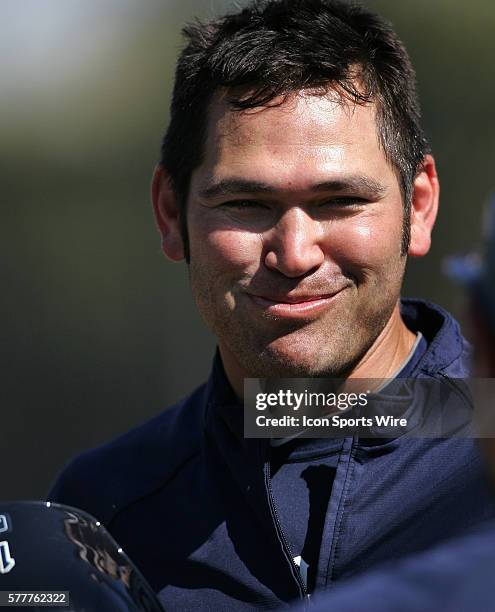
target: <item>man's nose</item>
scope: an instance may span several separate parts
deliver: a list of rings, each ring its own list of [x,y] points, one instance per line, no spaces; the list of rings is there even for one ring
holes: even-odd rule
[[[283,213],[276,225],[272,227],[266,238],[265,249],[265,265],[272,270],[276,270],[288,277],[297,277],[305,275],[319,267],[324,262],[324,253],[321,247],[321,228],[319,223],[313,219],[301,208],[293,207]]]

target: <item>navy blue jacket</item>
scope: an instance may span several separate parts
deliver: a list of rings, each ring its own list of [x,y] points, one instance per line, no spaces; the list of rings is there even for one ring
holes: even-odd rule
[[[64,469],[48,499],[78,507],[94,515],[105,525],[150,582],[169,610],[224,610],[273,609],[305,597],[305,589],[277,521],[270,484],[270,448],[268,441],[242,438],[242,412],[219,381],[224,375],[218,359],[208,383],[177,405],[108,444],[77,457]],[[415,439],[404,437],[370,442],[357,437],[345,439],[338,461],[326,517],[316,577],[316,588],[324,588],[383,563],[424,549],[461,533],[465,529],[495,515],[495,509],[475,441],[467,439]],[[429,346],[411,376],[433,377],[450,386],[452,380],[468,374],[468,345],[462,337],[457,323],[439,307],[416,300],[403,300],[402,315],[409,329],[421,331]]]
[[[395,564],[343,583],[328,592],[323,591],[315,594],[312,600],[312,612],[410,612],[495,612],[495,524],[491,522],[475,532],[399,562]],[[296,610],[302,612],[306,609],[302,606]]]

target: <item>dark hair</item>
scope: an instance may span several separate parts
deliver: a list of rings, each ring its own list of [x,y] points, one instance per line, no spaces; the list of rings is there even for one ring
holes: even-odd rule
[[[188,260],[188,246],[186,220],[186,204],[192,172],[201,162],[205,144],[208,110],[213,94],[220,89],[227,91],[229,101],[233,109],[241,110],[270,104],[275,98],[303,90],[314,90],[323,94],[331,88],[357,104],[375,103],[377,111],[377,127],[379,140],[387,158],[397,171],[404,202],[403,254],[407,252],[410,236],[409,220],[412,183],[429,148],[420,124],[420,112],[415,73],[406,50],[389,23],[360,5],[338,0],[266,0],[254,3],[238,12],[207,23],[196,23],[185,26],[183,33],[188,41],[178,60],[169,126],[162,143],[161,163],[168,172],[181,210],[182,229]]]

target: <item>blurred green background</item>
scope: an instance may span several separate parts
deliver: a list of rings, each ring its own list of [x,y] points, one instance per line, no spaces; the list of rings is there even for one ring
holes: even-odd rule
[[[175,59],[181,45],[180,26],[186,20],[214,15],[234,5],[229,1],[161,0],[2,0],[0,7],[0,163],[2,226],[2,419],[0,424],[1,498],[42,498],[58,470],[74,453],[101,442],[154,415],[200,383],[208,375],[214,342],[197,314],[189,292],[185,266],[164,261],[149,202],[149,181],[166,123]],[[444,255],[469,248],[478,241],[481,207],[494,185],[495,89],[492,64],[495,53],[495,3],[491,0],[446,0],[403,2],[371,0],[367,3],[392,21],[406,43],[417,69],[425,125],[435,153],[442,182],[442,205],[431,254],[426,260],[410,262],[404,294],[430,298],[459,314],[460,294],[440,272]]]

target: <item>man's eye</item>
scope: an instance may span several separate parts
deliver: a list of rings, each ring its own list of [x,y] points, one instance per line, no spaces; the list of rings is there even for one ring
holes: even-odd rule
[[[264,204],[258,201],[246,200],[233,200],[235,201],[230,201],[222,203],[221,206],[223,207],[241,210],[245,210],[258,208],[269,208]]]
[[[327,200],[321,203],[320,206],[341,207],[348,207],[361,205],[366,203],[368,201],[365,199],[360,197],[350,196],[344,196],[342,197],[335,197]]]

